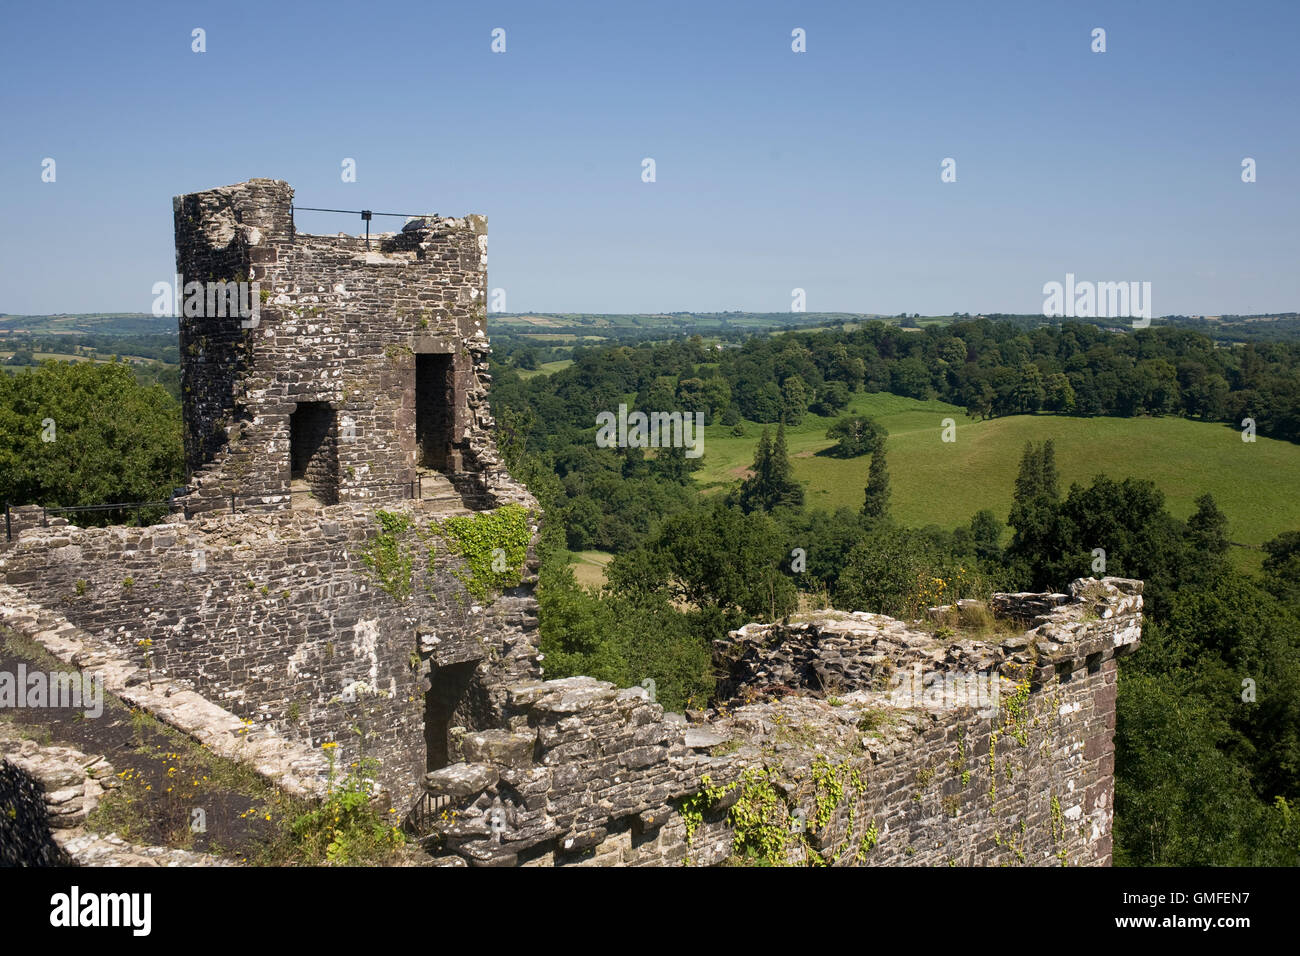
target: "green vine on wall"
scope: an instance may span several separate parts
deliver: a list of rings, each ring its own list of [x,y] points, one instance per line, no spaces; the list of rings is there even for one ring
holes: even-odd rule
[[[452,573],[476,600],[486,601],[491,593],[520,583],[531,536],[530,524],[531,514],[526,507],[511,504],[491,511],[447,518],[440,522],[431,522],[428,532],[416,527],[412,517],[404,513],[377,511],[378,532],[357,555],[377,581],[378,586],[401,603],[413,594],[414,548],[408,540],[410,531],[425,542],[431,572],[436,549],[430,537],[437,536],[444,540],[449,550],[463,560],[465,567],[453,569]]]
[[[802,840],[802,831],[792,832],[792,817],[787,806],[773,784],[773,771],[762,766],[745,770],[740,783],[740,795],[728,813],[728,822],[733,830],[733,849],[738,856],[770,867],[786,864],[788,857],[788,844],[792,836]]]
[[[521,505],[508,504],[491,511],[479,512],[469,516],[453,516],[433,525],[431,529],[445,540],[450,550],[465,562],[466,567],[452,572],[476,600],[487,600],[489,593],[518,585],[521,581],[531,535],[529,510]],[[430,559],[434,551],[430,548]]]
[[[1066,826],[1063,812],[1058,795],[1052,794],[1050,802],[1050,812],[1052,840],[1054,844],[1059,844],[1064,840],[1066,833]],[[1068,855],[1066,846],[1060,846],[1056,855],[1062,866],[1068,865]]]
[[[990,788],[989,793],[991,812],[996,812],[996,744],[1001,735],[1007,734],[1023,746],[1028,746],[1028,740],[1031,687],[1029,678],[1024,678],[1015,685],[1014,691],[1002,701],[1003,720],[1000,727],[992,730],[990,734],[989,757]],[[1013,773],[1009,755],[1004,769],[1008,781],[1012,780]]]
[[[957,743],[957,757],[948,764],[953,772],[960,776],[961,785],[964,790],[969,784],[971,777],[971,771],[965,767],[967,755],[966,750],[967,730],[963,728]]]
[[[411,527],[411,518],[407,515],[379,510],[375,515],[381,529],[359,555],[361,561],[377,579],[379,586],[399,602],[405,600],[412,592],[413,556],[404,545],[402,540]]]
[[[1001,832],[994,832],[994,842],[996,846],[1011,851],[1019,863],[1024,864],[1027,860],[1025,849],[1026,843],[1026,825],[1022,819],[1019,824],[1019,842],[1014,835],[1009,839],[1002,836]]]
[[[680,812],[686,829],[686,840],[688,848],[693,847],[695,833],[703,822],[704,813],[716,805],[734,786],[718,787],[713,786],[710,775],[706,774],[701,777],[701,791],[685,798],[682,802]],[[688,853],[685,861],[688,866],[693,863]]]
[[[702,790],[684,799],[679,810],[684,822],[688,847],[693,847],[695,834],[703,822],[705,812],[716,806],[725,795],[739,791],[725,818],[732,831],[732,853],[735,860],[761,866],[784,866],[796,862],[798,849],[806,866],[834,865],[853,847],[858,863],[875,847],[881,834],[874,820],[859,839],[854,836],[858,799],[865,790],[863,776],[847,761],[834,765],[822,754],[814,759],[811,777],[802,782],[811,784],[812,816],[808,820],[791,804],[778,769],[761,766],[746,768],[739,781],[725,786],[714,786],[709,776],[702,777]],[[845,839],[829,857],[809,842],[808,833],[825,833],[848,797]]]
[[[1030,688],[1030,683],[1028,679],[1023,679],[1016,684],[1015,690],[1006,698],[1004,704],[1005,715],[1002,727],[1015,738],[1022,746],[1026,746],[1028,742],[1028,723]]]
[[[995,729],[990,732],[989,757],[990,788],[989,790],[990,806],[991,812],[996,812],[996,743],[999,735],[999,731]]]
[[[874,818],[864,834],[859,844],[856,860],[860,863],[864,862],[867,853],[874,849],[878,843],[880,831]]]

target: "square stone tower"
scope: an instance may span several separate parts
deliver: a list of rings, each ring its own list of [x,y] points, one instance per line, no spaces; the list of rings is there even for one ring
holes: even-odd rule
[[[189,513],[214,509],[257,510],[429,496],[429,488],[452,486],[470,508],[491,505],[493,484],[503,471],[495,453],[487,397],[486,218],[411,217],[399,232],[363,236],[298,234],[293,219],[293,189],[281,180],[255,179],[174,198],[174,211],[184,418],[189,487],[176,503]]]

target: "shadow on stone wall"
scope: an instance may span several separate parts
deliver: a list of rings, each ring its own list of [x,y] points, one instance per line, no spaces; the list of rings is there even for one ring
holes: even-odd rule
[[[71,866],[71,861],[55,842],[49,825],[43,787],[32,777],[7,761],[0,761],[0,866]]]

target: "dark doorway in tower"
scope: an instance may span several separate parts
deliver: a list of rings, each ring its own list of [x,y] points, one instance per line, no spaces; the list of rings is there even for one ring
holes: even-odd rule
[[[417,460],[421,467],[442,471],[449,470],[452,446],[454,386],[451,354],[416,354],[416,424]]]
[[[466,662],[433,667],[430,677],[430,689],[425,698],[426,771],[434,771],[450,764],[450,731],[452,727],[471,727],[476,725],[472,717],[475,662]]]
[[[291,486],[293,490],[307,493],[319,503],[336,504],[338,499],[337,430],[335,413],[326,402],[301,402],[290,416],[290,430]],[[295,506],[302,504],[303,494],[295,495]]]

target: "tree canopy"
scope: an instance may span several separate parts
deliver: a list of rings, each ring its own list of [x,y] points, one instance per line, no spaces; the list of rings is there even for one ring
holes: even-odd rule
[[[179,407],[161,386],[140,387],[127,365],[45,361],[39,368],[12,376],[0,375],[0,495],[13,504],[75,505],[166,500],[184,478],[184,456]]]

